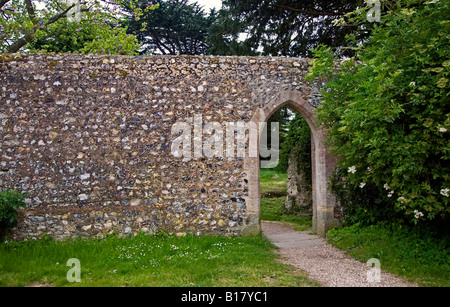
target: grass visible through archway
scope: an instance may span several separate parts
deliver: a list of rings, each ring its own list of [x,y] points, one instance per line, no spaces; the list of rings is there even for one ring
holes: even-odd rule
[[[312,225],[312,217],[299,214],[294,214],[291,212],[286,212],[284,204],[286,200],[287,186],[287,174],[278,172],[272,169],[260,169],[260,176],[261,206],[260,219],[268,221],[279,221],[291,224],[295,230],[303,231],[311,229]]]

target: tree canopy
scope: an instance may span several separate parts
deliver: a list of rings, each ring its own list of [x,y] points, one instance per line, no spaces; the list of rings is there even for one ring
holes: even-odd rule
[[[146,53],[153,52],[163,54],[177,55],[181,54],[190,55],[206,54],[209,47],[207,43],[208,30],[217,18],[217,12],[213,11],[207,14],[201,6],[195,2],[191,4],[187,0],[171,1],[156,0],[152,2],[158,5],[158,9],[153,11],[145,11],[145,4],[140,4],[144,12],[141,16],[130,15],[126,23],[128,29],[128,33],[135,35],[143,47],[140,53]],[[127,11],[133,10],[130,6],[125,3],[125,7]]]
[[[15,53],[27,49],[33,51],[58,52],[106,53],[127,54],[135,54],[138,46],[135,38],[126,34],[126,29],[119,26],[119,22],[124,16],[120,3],[115,0],[104,1],[92,0],[75,0],[71,3],[63,0],[43,0],[39,1],[29,0],[0,0],[0,52]],[[136,16],[143,13],[134,4],[133,0],[128,4],[134,8],[128,13]],[[156,9],[155,5],[147,3],[147,8]]]
[[[345,0],[332,1],[324,0],[309,0],[305,1],[287,0],[224,0],[224,10],[228,11],[228,16],[235,24],[232,30],[246,33],[245,44],[254,50],[261,51],[263,55],[284,56],[306,56],[311,55],[310,50],[322,43],[333,47],[346,46],[345,36],[355,31],[355,26],[339,27],[334,26],[333,22],[359,7],[364,5],[362,0],[357,1]],[[229,24],[224,23],[224,28],[230,28]]]
[[[84,52],[128,54],[156,52],[162,54],[259,55],[309,56],[311,48],[321,44],[332,46],[345,46],[345,35],[354,32],[355,26],[339,27],[333,26],[333,22],[363,4],[361,0],[357,1],[343,0],[334,1],[316,0],[301,1],[287,0],[224,0],[222,10],[207,12],[197,3],[186,0],[157,0],[151,1],[125,0],[47,0],[0,0],[0,52],[16,52],[25,50],[52,52]],[[80,14],[77,20],[69,18],[76,10]]]

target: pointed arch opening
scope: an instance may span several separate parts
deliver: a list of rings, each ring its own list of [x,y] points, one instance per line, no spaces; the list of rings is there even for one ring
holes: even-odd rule
[[[313,107],[308,103],[303,94],[297,91],[292,91],[288,92],[284,92],[276,99],[263,108],[258,109],[251,120],[255,127],[259,127],[260,123],[264,123],[279,109],[285,106],[297,112],[304,118],[311,130],[312,184],[313,214],[312,227],[314,232],[323,236],[331,228],[339,225],[339,220],[335,217],[336,199],[329,187],[329,179],[335,167],[336,158],[330,154],[325,145],[325,135],[321,127],[317,126]],[[250,223],[254,227],[260,227],[260,176],[260,162],[259,157],[253,158],[246,157],[245,162],[245,167],[248,178],[249,193],[247,200],[247,207]],[[258,152],[260,145],[258,141]]]

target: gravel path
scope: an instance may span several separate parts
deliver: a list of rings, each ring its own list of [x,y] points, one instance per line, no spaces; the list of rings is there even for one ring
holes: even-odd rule
[[[417,285],[409,283],[388,273],[381,271],[381,277],[379,282],[368,282],[368,273],[371,269],[367,264],[358,261],[348,256],[342,251],[328,244],[325,239],[305,232],[294,231],[285,224],[276,222],[272,222],[262,221],[262,229],[265,236],[280,249],[276,250],[282,256],[282,262],[293,266],[307,272],[309,277],[313,280],[317,281],[326,287],[417,287]],[[369,276],[377,276],[373,274]]]

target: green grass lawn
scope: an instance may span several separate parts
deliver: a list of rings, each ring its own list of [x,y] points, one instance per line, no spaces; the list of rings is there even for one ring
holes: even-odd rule
[[[376,258],[380,260],[382,269],[396,274],[410,281],[417,282],[420,286],[435,287],[450,287],[450,253],[449,238],[433,238],[429,235],[412,231],[413,230],[385,224],[372,225],[374,226],[363,227],[356,225],[335,229],[328,232],[328,242],[335,246],[344,250],[350,255],[364,262],[371,258]]]
[[[297,286],[317,286],[317,284],[308,280],[304,274],[276,261],[278,257],[273,251],[274,246],[261,236],[250,238],[215,236],[196,236],[188,235],[184,237],[139,235],[131,238],[110,237],[103,239],[83,239],[64,241],[45,241],[9,242],[0,244],[0,286],[19,286],[42,285],[65,286],[134,286],[155,286],[159,287],[198,286],[210,287],[231,286],[260,287]],[[66,277],[71,267],[66,266],[70,257],[79,259],[81,267],[81,283],[69,283]]]
[[[261,169],[260,174],[260,190],[262,196],[268,198],[277,197],[281,197],[286,196],[287,188],[287,174],[277,172],[271,169]]]

